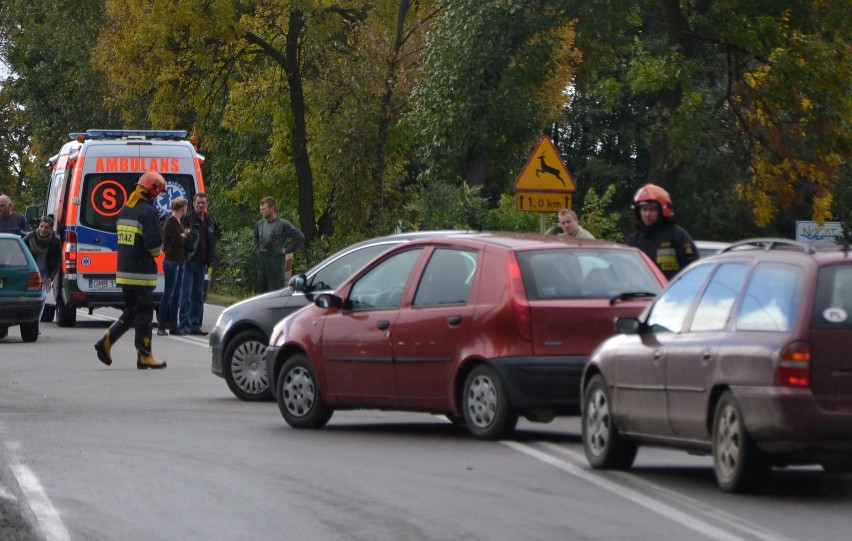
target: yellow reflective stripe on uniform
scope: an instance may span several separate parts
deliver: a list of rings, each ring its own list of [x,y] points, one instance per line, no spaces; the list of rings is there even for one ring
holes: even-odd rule
[[[155,257],[159,256],[162,252],[162,244],[161,246],[154,249],[149,250],[149,253],[154,257]]]
[[[119,272],[116,277],[116,284],[121,285],[153,286],[156,286],[157,280],[157,275]]]
[[[119,221],[117,224],[117,230],[118,244],[127,245],[135,245],[135,235],[142,235],[143,231],[138,222],[132,221]]]

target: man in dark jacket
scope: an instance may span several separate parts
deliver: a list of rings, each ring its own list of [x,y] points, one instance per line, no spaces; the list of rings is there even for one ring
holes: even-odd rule
[[[219,235],[218,225],[208,213],[208,198],[206,193],[200,192],[193,197],[193,210],[184,217],[185,225],[191,230],[191,242],[186,254],[186,261],[181,295],[179,323],[181,334],[204,336],[209,334],[202,330],[201,325],[203,315],[205,278],[208,272],[212,270],[215,260],[216,241]]]
[[[164,178],[158,173],[148,172],[141,176],[133,193],[119,212],[117,221],[118,259],[116,282],[122,289],[125,305],[120,317],[106,332],[103,338],[96,343],[95,347],[99,360],[108,366],[112,364],[111,347],[132,326],[135,330],[135,345],[137,352],[137,369],[157,369],[167,367],[166,362],[154,358],[152,351],[153,293],[157,282],[158,268],[155,258],[162,253],[162,232],[157,212],[151,204],[166,187]]]
[[[671,279],[684,268],[698,258],[698,252],[693,240],[686,230],[674,222],[671,197],[666,190],[653,184],[647,184],[639,189],[635,195],[633,207],[639,220],[638,231],[630,236],[626,244],[639,248],[654,261],[667,278]]]
[[[9,196],[4,194],[0,196],[0,233],[12,233],[21,236],[29,230],[26,220],[23,215],[13,211],[13,204]]]

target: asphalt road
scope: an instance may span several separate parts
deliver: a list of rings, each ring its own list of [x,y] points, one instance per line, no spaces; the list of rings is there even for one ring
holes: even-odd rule
[[[325,430],[293,430],[285,424],[274,403],[243,403],[233,397],[223,381],[210,373],[210,357],[204,337],[154,337],[154,352],[170,364],[164,371],[137,371],[130,333],[114,349],[114,365],[108,368],[97,361],[92,346],[118,312],[100,309],[90,316],[80,311],[74,330],[44,324],[38,342],[24,345],[14,327],[0,346],[0,540],[208,540],[257,539],[330,540],[707,540],[846,540],[852,530],[852,476],[827,476],[818,467],[777,471],[764,495],[744,496],[724,494],[716,487],[709,458],[644,448],[630,472],[594,472],[584,462],[577,419],[560,419],[548,425],[520,422],[517,437],[507,442],[480,442],[439,416],[415,413],[366,411],[336,412]],[[220,309],[207,306],[204,328],[211,327]]]

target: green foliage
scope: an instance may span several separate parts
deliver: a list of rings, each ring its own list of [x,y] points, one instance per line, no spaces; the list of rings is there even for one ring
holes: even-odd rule
[[[257,265],[257,259],[254,253],[252,240],[253,226],[234,229],[226,229],[217,243],[217,263],[213,280],[212,287],[216,292],[227,296],[244,298],[253,295],[256,287]]]
[[[517,210],[517,197],[513,194],[502,194],[496,208],[489,210],[485,218],[484,229],[492,231],[539,232],[540,226],[539,213],[525,212]]]
[[[482,2],[478,0],[458,0],[450,3],[440,19],[428,35],[425,60],[429,74],[415,89],[416,109],[411,118],[418,137],[420,159],[427,166],[423,175],[427,183],[454,178],[463,179],[471,186],[484,186],[486,195],[495,199],[509,188],[511,180],[524,162],[531,145],[559,116],[577,57],[573,48],[573,31],[562,0],[537,0],[526,2]]]
[[[436,182],[420,190],[418,197],[411,201],[406,208],[408,221],[403,224],[403,230],[464,229],[482,230],[489,201],[481,195],[481,187],[470,187],[464,182],[460,185]]]
[[[581,225],[598,239],[608,240],[618,242],[623,242],[625,238],[619,227],[621,213],[609,210],[617,188],[616,184],[610,184],[600,196],[594,188],[589,188],[585,194],[582,212],[578,213]]]

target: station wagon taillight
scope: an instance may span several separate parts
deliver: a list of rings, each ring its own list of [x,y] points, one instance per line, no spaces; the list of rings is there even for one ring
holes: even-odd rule
[[[513,252],[509,258],[509,280],[511,300],[511,305],[516,326],[520,337],[527,341],[532,341],[532,318],[531,309],[527,299],[520,268],[516,256]]]
[[[42,281],[41,276],[39,272],[32,272],[27,275],[27,285],[26,287],[28,291],[39,291],[42,286]]]
[[[76,245],[77,241],[77,236],[76,232],[70,231],[66,234],[65,252],[64,255],[64,273],[75,273],[77,264],[77,249]]]
[[[810,374],[811,346],[809,342],[803,341],[797,341],[789,344],[784,347],[781,352],[778,366],[776,371],[775,384],[779,386],[790,387],[809,387],[810,383]]]

